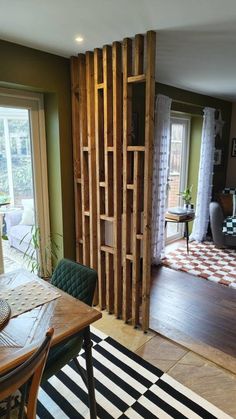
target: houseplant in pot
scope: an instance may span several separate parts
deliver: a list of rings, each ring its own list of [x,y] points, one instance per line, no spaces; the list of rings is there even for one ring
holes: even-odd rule
[[[187,212],[189,211],[193,211],[194,209],[194,207],[192,203],[191,205],[192,197],[192,191],[193,185],[189,186],[191,187],[186,187],[183,192],[179,192],[181,193],[179,194],[182,198],[184,202],[184,208]]]

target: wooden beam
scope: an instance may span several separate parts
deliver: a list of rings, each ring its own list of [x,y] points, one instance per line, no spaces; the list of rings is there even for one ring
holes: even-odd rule
[[[76,261],[83,263],[82,243],[79,241],[82,241],[82,215],[81,208],[82,204],[81,199],[81,184],[78,183],[78,179],[81,179],[80,149],[80,137],[79,114],[79,100],[77,91],[79,87],[79,66],[78,57],[71,57],[71,76],[72,106],[72,127],[73,149],[74,173],[74,185],[75,207],[75,215],[76,237]]]
[[[104,137],[103,96],[103,92],[96,87],[103,82],[103,76],[102,53],[101,49],[94,49],[94,71],[95,93],[95,128],[96,158],[96,170],[97,192],[97,240],[98,252],[97,250],[98,258],[98,291],[99,305],[102,310],[106,307],[106,289],[105,266],[105,254],[101,251],[101,247],[104,243],[105,239],[105,230],[104,223],[101,223],[100,216],[101,212],[103,213],[105,209],[103,192],[99,182],[104,182]]]
[[[96,163],[96,155],[95,132],[95,98],[94,91],[95,93],[94,84],[94,54],[91,52],[86,52],[86,75],[87,97],[87,110],[88,132],[88,147],[89,153],[88,157],[89,161],[89,199],[90,221],[90,266],[96,270],[98,265],[97,260],[97,197],[96,170],[94,170]]]
[[[138,33],[135,37],[134,44],[134,74],[135,76],[142,75],[143,71],[144,61],[144,36],[139,34]]]
[[[104,95],[104,141],[105,163],[105,180],[106,184],[105,193],[105,208],[107,216],[112,216],[114,211],[113,206],[113,155],[108,152],[108,147],[113,145],[113,136],[112,105],[113,107],[112,98],[112,51],[111,46],[107,45],[103,47],[103,79],[104,89],[103,87]]]
[[[150,288],[151,264],[151,232],[152,210],[152,181],[153,159],[154,122],[155,90],[155,69],[156,47],[156,33],[150,30],[147,34],[147,44],[146,59],[147,63],[146,74],[146,86],[145,109],[145,145],[146,149],[145,153],[144,176],[144,201],[143,234],[143,261],[142,296],[142,329],[146,332],[148,328],[149,324]]]
[[[127,155],[127,146],[132,144],[132,129],[131,125],[132,117],[132,92],[131,87],[128,83],[128,77],[131,76],[132,68],[132,39],[126,38],[123,42],[122,48],[123,60],[123,206],[122,247],[123,278],[123,318],[126,323],[129,319],[131,314],[131,269],[130,261],[127,260],[126,255],[130,253],[131,223],[131,208],[132,202],[131,195],[132,191],[127,190],[127,184],[132,182],[131,176],[132,168]]]
[[[112,46],[112,60],[113,82],[113,133],[114,155],[114,177],[114,226],[113,230],[114,238],[114,250],[115,248],[114,257],[114,312],[117,318],[121,317],[122,313],[122,234],[122,201],[121,197],[122,183],[122,50],[120,42],[114,42]]]
[[[83,150],[83,146],[87,146],[88,141],[87,130],[87,106],[86,83],[86,63],[84,54],[78,54],[79,72],[79,110],[80,132],[80,149],[81,171],[81,189],[82,201],[81,199],[82,207],[82,228],[83,250],[83,264],[89,266],[90,266],[90,252],[89,229],[89,221],[85,214],[85,210],[89,210],[89,192],[88,169],[88,159],[86,155]]]

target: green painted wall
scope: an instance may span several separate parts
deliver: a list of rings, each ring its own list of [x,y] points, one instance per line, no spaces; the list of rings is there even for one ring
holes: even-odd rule
[[[197,190],[198,180],[199,165],[200,157],[201,139],[203,119],[201,116],[192,116],[191,119],[190,143],[189,150],[189,155],[188,178],[188,184],[189,186],[193,185],[192,194],[192,202],[196,205]],[[192,230],[192,222],[189,227],[190,227],[190,233]]]
[[[62,256],[64,247],[64,254],[66,257],[73,258],[75,253],[74,203],[73,184],[72,145],[71,130],[71,108],[70,85],[70,63],[68,59],[4,41],[0,41],[0,85],[4,87],[17,88],[44,93],[47,143],[49,186],[49,195],[51,227],[52,233],[59,233],[63,235]]]

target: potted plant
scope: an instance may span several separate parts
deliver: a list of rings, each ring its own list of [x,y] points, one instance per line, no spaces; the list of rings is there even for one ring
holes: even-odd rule
[[[188,211],[192,211],[194,208],[193,204],[191,204],[192,196],[192,191],[193,185],[189,186],[191,187],[186,187],[183,192],[179,192],[181,193],[179,194],[182,198],[184,202],[184,208]]]
[[[27,263],[27,265],[31,272],[45,279],[47,279],[51,277],[53,270],[53,266],[55,266],[59,258],[58,254],[60,250],[60,247],[56,241],[55,236],[62,237],[59,233],[54,234],[54,237],[50,235],[47,239],[46,245],[44,247],[42,255],[38,252],[42,249],[41,242],[41,236],[40,227],[36,226],[32,226],[31,231],[31,239],[25,252],[23,256]],[[45,268],[42,272],[42,264],[41,262],[43,258]],[[22,243],[26,235],[21,239]]]

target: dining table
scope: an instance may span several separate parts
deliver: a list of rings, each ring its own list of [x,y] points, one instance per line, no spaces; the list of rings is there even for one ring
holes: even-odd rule
[[[52,347],[57,344],[82,331],[84,334],[84,347],[86,358],[86,362],[88,381],[93,387],[92,351],[91,353],[92,344],[90,333],[90,325],[102,317],[102,313],[89,306],[52,285],[48,282],[23,269],[0,275],[0,298],[7,301],[11,309],[11,315],[7,322],[0,326],[0,375],[12,369],[26,360],[38,347],[44,338],[45,334],[49,327],[54,327],[54,333],[51,345]],[[95,403],[95,399],[91,401],[89,403]]]

